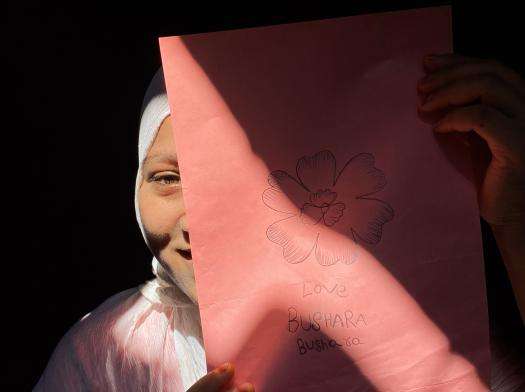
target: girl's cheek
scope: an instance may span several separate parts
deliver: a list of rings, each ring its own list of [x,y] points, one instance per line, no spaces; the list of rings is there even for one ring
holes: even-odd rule
[[[181,201],[179,197],[161,197],[156,195],[145,196],[141,206],[140,207],[142,220],[145,227],[153,234],[160,236],[172,233],[177,226],[178,222],[184,213],[183,203]]]

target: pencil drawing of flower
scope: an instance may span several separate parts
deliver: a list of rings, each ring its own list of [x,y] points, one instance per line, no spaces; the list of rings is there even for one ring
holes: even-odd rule
[[[354,242],[361,241],[371,244],[376,244],[381,240],[383,225],[393,219],[394,211],[390,205],[380,199],[369,197],[384,188],[386,181],[384,173],[375,167],[374,155],[367,153],[362,153],[350,158],[338,173],[336,169],[336,160],[332,152],[325,150],[310,156],[304,156],[298,160],[296,167],[296,178],[281,170],[272,171],[268,178],[269,187],[262,194],[263,203],[273,210],[287,214],[286,217],[275,222],[268,227],[266,233],[268,239],[282,247],[284,259],[290,263],[299,263],[307,259],[313,251],[318,263],[325,266],[332,265],[340,261],[349,264],[353,262],[352,256],[353,252],[347,241],[334,238],[333,230],[350,235]]]

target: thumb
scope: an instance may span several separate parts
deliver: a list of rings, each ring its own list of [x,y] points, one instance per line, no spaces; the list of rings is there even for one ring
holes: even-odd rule
[[[224,386],[232,379],[234,372],[234,367],[231,363],[227,362],[210,372],[200,379],[194,384],[190,388],[187,392],[217,392],[221,391],[223,386]]]

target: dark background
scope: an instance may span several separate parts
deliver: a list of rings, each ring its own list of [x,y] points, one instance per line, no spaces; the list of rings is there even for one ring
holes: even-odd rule
[[[9,235],[5,248],[14,250],[14,255],[3,259],[8,270],[3,279],[9,313],[4,322],[10,329],[6,336],[8,368],[3,382],[13,390],[30,390],[36,383],[58,341],[75,322],[114,294],[151,278],[151,258],[135,219],[133,195],[137,163],[137,137],[142,99],[151,78],[161,64],[157,37],[337,17],[366,13],[452,4],[455,52],[471,56],[497,59],[524,74],[523,33],[524,19],[517,7],[503,4],[468,7],[466,2],[366,2],[366,6],[349,3],[345,9],[309,8],[304,5],[275,8],[260,3],[213,10],[202,4],[196,4],[193,10],[181,8],[182,4],[165,7],[152,2],[121,5],[92,3],[77,7],[29,1],[8,4],[8,40],[4,58],[8,68],[6,96],[12,107],[4,113],[4,135],[16,137],[2,146],[9,157],[4,165],[4,194],[14,199],[3,212],[16,218],[3,224]],[[522,333],[518,312],[502,262],[490,230],[484,223],[483,233],[490,315],[507,335]],[[524,347],[522,338],[515,343]]]

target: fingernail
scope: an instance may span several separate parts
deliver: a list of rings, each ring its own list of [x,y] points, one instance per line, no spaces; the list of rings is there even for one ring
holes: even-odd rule
[[[222,373],[230,371],[232,368],[232,364],[228,362],[221,365],[221,366],[217,368],[217,372],[220,373]]]
[[[244,383],[239,387],[239,391],[242,392],[253,392],[255,391],[254,386],[250,383]]]

